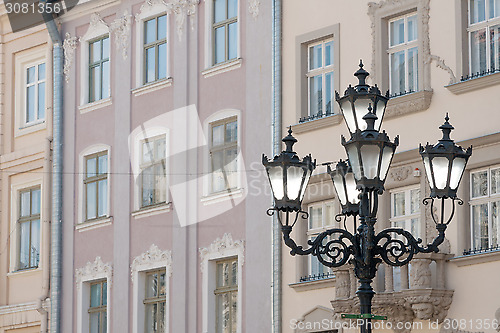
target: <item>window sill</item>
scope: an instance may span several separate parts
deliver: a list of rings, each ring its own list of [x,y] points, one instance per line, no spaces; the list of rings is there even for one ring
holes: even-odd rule
[[[450,261],[459,267],[490,262],[500,260],[500,250],[497,250],[489,252],[474,254],[470,255],[460,256],[450,259]]]
[[[170,87],[173,82],[173,80],[170,76],[170,78],[159,80],[161,81],[156,81],[134,89],[132,90],[132,94],[135,96],[140,96],[166,87]]]
[[[500,84],[500,73],[496,73],[487,75],[475,78],[460,82],[445,86],[449,91],[456,95],[458,95],[479,89],[488,87]]]
[[[241,198],[243,195],[243,189],[239,188],[240,189],[236,189],[210,194],[201,198],[201,201],[205,206],[208,205],[217,203],[233,199]]]
[[[214,66],[204,70],[202,73],[203,77],[206,78],[219,74],[227,72],[241,67],[242,62],[242,58],[237,58],[237,59],[215,65]]]
[[[81,223],[76,225],[74,228],[80,232],[91,230],[102,227],[107,226],[112,224],[112,217],[104,217],[106,218],[102,218],[86,222]]]
[[[333,126],[338,124],[342,122],[342,114],[333,114],[335,115],[328,116],[321,118],[297,124],[293,126],[293,132],[298,134],[318,129]]]
[[[326,288],[331,288],[335,287],[335,277],[330,277],[332,278],[329,278],[318,280],[304,282],[300,282],[289,284],[289,287],[293,288],[295,291],[300,292]]]
[[[46,124],[45,119],[41,121],[36,122],[29,124],[24,124],[24,126],[20,128],[16,128],[15,133],[15,137],[25,135],[36,132],[42,130],[46,128]]]
[[[163,204],[157,205],[150,207],[146,207],[131,213],[131,216],[137,219],[143,218],[169,212],[171,211],[171,202]]]
[[[428,109],[431,103],[433,92],[432,90],[428,91],[425,90],[391,98],[388,103],[384,117],[384,119],[389,119],[394,118],[416,112],[424,111],[424,110]]]
[[[35,274],[42,271],[41,267],[39,265],[38,267],[25,269],[20,270],[16,270],[8,273],[7,274],[8,277],[21,276],[19,275],[25,276]]]
[[[82,114],[90,112],[107,106],[112,105],[112,100],[110,96],[109,98],[103,99],[82,105],[78,107],[80,114]]]

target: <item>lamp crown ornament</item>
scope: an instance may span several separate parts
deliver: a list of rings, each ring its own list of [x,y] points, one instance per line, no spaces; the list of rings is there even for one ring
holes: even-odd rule
[[[366,79],[369,75],[369,71],[368,73],[363,67],[365,66],[360,58],[359,69],[353,74],[358,78],[359,82],[357,86],[356,84],[356,90],[360,91],[364,91],[368,92],[369,87],[366,83]]]
[[[295,153],[293,150],[293,146],[297,141],[297,140],[292,134],[292,128],[293,127],[289,126],[288,133],[288,135],[282,139],[282,142],[284,142],[286,146],[286,152],[289,153]]]
[[[375,131],[374,124],[375,126],[375,122],[378,118],[372,111],[371,103],[369,103],[368,112],[364,117],[363,115],[363,120],[365,120],[367,124],[367,131]]]

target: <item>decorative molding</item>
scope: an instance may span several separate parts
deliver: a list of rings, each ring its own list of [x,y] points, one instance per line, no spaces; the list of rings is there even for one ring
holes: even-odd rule
[[[255,20],[256,20],[259,14],[260,1],[258,0],[249,0],[249,9],[248,7],[249,12]]]
[[[76,279],[77,288],[79,289],[83,281],[89,281],[99,279],[104,277],[108,279],[107,280],[108,286],[111,286],[112,282],[112,267],[110,263],[104,263],[99,255],[94,262],[87,262],[86,266],[82,268],[76,269],[75,275]]]
[[[400,167],[392,169],[391,169],[390,173],[390,177],[395,181],[402,181],[408,178],[409,175],[411,171],[411,168],[407,166],[403,166],[405,167]]]
[[[200,256],[200,265],[202,273],[204,272],[204,266],[209,257],[214,255],[220,257],[224,257],[228,251],[235,250],[242,250],[238,257],[238,261],[239,265],[244,265],[244,256],[243,252],[244,246],[244,241],[242,240],[233,241],[231,234],[225,233],[222,238],[218,238],[211,244],[206,248],[199,248]]]
[[[213,66],[202,71],[202,74],[204,78],[206,78],[219,74],[227,72],[234,69],[240,68],[242,63],[242,59],[241,58],[237,58],[237,59],[227,62]]]
[[[318,129],[322,128],[329,127],[342,123],[343,118],[341,114],[333,114],[335,115],[328,116],[297,124],[292,126],[293,132],[298,134]]]
[[[174,13],[175,15],[176,28],[179,40],[181,40],[184,28],[184,24],[187,17],[191,16],[196,14],[196,10],[199,0],[168,0],[166,4],[167,10],[170,14]],[[194,29],[194,20],[190,20],[191,25],[191,29],[195,30]]]
[[[388,103],[385,114],[384,119],[389,119],[398,117],[406,115],[410,113],[418,112],[423,111],[429,108],[432,99],[433,91],[427,91],[426,90],[408,94],[402,96],[396,97],[391,98]]]
[[[434,62],[436,63],[436,67],[440,68],[444,70],[449,73],[450,79],[447,85],[450,85],[456,83],[457,81],[456,77],[453,71],[450,67],[445,64],[444,60],[439,57],[440,56],[433,55],[431,54],[429,58],[429,62],[435,61]]]
[[[297,292],[300,292],[312,290],[316,290],[326,288],[332,288],[336,286],[335,279],[337,278],[333,277],[329,277],[331,278],[328,278],[303,282],[292,283],[288,285]]]
[[[166,6],[166,3],[162,0],[146,0],[141,6],[139,11],[135,16],[136,23],[141,21],[141,17],[143,13],[143,12],[151,10],[152,8],[158,5],[161,5]]]
[[[153,83],[147,84],[134,89],[131,91],[134,96],[138,96],[158,90],[167,87],[171,86],[173,82],[173,78],[168,78],[166,79],[160,80]]]
[[[500,249],[495,251],[487,252],[469,255],[463,256],[459,256],[451,259],[450,261],[459,267],[470,265],[488,263],[486,262],[500,261]]]
[[[458,95],[480,89],[500,84],[500,73],[496,73],[487,75],[459,82],[445,86],[449,91],[456,95]]]
[[[171,251],[167,250],[163,251],[158,248],[155,244],[152,244],[150,248],[145,252],[138,256],[134,259],[131,265],[131,278],[133,283],[135,274],[141,267],[154,265],[156,263],[166,267],[166,272],[168,277],[171,277],[172,273],[172,255]]]
[[[65,76],[65,79],[68,84],[69,80],[69,76],[74,55],[74,52],[77,46],[78,42],[78,38],[76,37],[71,37],[71,34],[68,32],[66,32],[64,42],[63,40],[64,61],[63,72]]]
[[[131,28],[132,20],[132,15],[129,14],[127,10],[125,10],[123,16],[114,20],[110,26],[110,31],[114,34],[115,38],[116,50],[121,52],[123,59],[127,59],[128,55],[129,40]]]

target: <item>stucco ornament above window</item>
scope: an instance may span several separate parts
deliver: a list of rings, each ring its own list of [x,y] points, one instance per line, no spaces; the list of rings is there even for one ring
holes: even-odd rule
[[[234,250],[239,250],[238,257],[238,263],[241,267],[244,262],[244,257],[243,253],[244,247],[244,241],[242,240],[233,241],[231,234],[225,233],[222,238],[218,238],[211,244],[206,248],[199,248],[200,256],[200,262],[202,274],[204,271],[205,264],[209,258],[215,255],[218,257],[223,257],[229,252],[234,252]]]
[[[69,76],[74,55],[74,52],[77,46],[78,42],[78,38],[76,37],[71,37],[70,33],[66,32],[64,42],[63,40],[64,61],[63,74],[64,72],[66,82],[69,82]]]
[[[134,259],[131,265],[131,278],[134,282],[134,277],[136,272],[141,270],[142,268],[146,267],[157,266],[154,264],[158,264],[158,266],[166,267],[166,273],[169,278],[172,274],[172,255],[171,251],[167,250],[163,251],[158,248],[155,244],[152,244],[150,248],[145,252],[140,255]]]
[[[127,10],[125,10],[123,16],[116,19],[111,23],[110,30],[115,36],[115,43],[117,51],[121,51],[122,56],[124,60],[127,58],[128,54],[129,40],[132,21],[132,15],[129,14]]]
[[[249,3],[249,11],[253,18],[256,20],[259,14],[260,2],[259,0],[250,0]]]
[[[168,13],[175,14],[176,28],[179,40],[181,40],[184,28],[184,24],[187,17],[191,16],[196,14],[196,10],[199,0],[168,0],[166,3]],[[194,31],[194,20],[190,20],[191,27]]]
[[[76,282],[77,288],[80,288],[82,282],[95,280],[105,278],[107,279],[108,286],[111,286],[112,282],[112,267],[110,263],[104,263],[99,255],[94,262],[89,262],[82,268],[76,269],[75,274],[76,278]]]

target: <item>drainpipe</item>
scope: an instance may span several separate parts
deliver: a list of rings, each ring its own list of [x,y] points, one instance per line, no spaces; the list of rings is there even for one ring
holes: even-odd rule
[[[63,145],[62,141],[63,135],[62,113],[63,103],[63,58],[62,39],[56,25],[54,18],[45,18],[46,25],[53,44],[53,127],[53,152],[52,175],[52,209],[51,232],[50,289],[50,302],[51,306],[50,317],[50,333],[60,333],[61,309],[60,301],[62,284],[61,283],[62,274],[61,270],[62,262],[62,181],[63,161],[62,149]]]
[[[272,44],[272,104],[272,148],[274,156],[280,153],[281,147],[282,124],[281,113],[281,41],[282,35],[281,26],[282,4],[281,0],[272,0],[272,31],[273,35]],[[282,261],[281,232],[279,223],[276,215],[273,216],[272,247],[273,264],[272,291],[272,307],[273,333],[281,333],[282,329]]]

